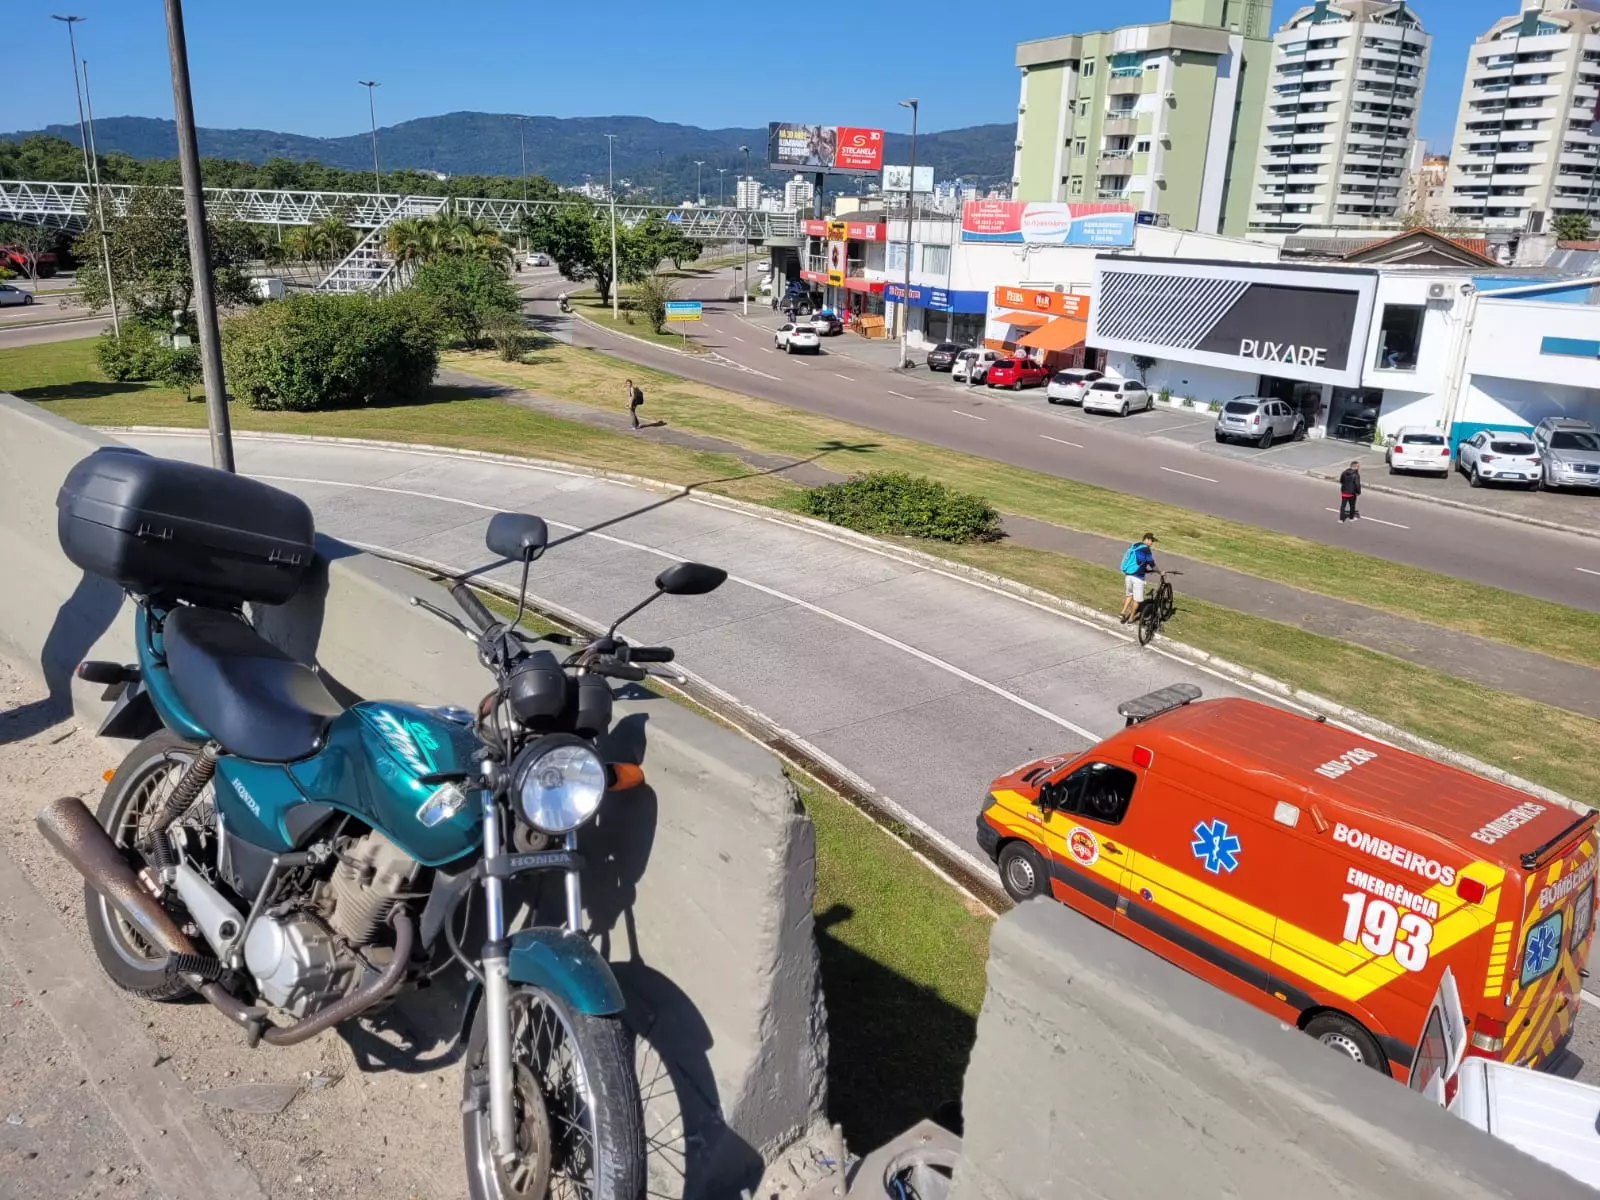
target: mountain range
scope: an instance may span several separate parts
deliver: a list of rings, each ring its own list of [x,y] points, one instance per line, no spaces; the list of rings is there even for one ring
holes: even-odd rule
[[[765,169],[766,129],[749,128],[706,129],[634,116],[563,118],[532,116],[520,119],[512,114],[458,112],[408,121],[377,130],[382,168],[412,168],[449,174],[519,175],[523,169],[521,133],[526,139],[526,171],[567,187],[607,178],[607,133],[616,134],[612,170],[635,191],[652,193],[669,202],[693,196],[698,182],[707,196],[715,196],[722,167],[729,201],[733,198],[731,177],[746,173],[746,157],[739,148],[748,145],[750,172],[774,184],[785,175]],[[266,130],[200,128],[198,138],[201,156],[256,163],[281,158],[357,170],[371,168],[372,152],[369,132],[330,139]],[[917,162],[932,165],[938,180],[961,178],[980,185],[1009,181],[1012,166],[1014,125],[994,124],[918,134]],[[96,149],[102,154],[121,152],[139,160],[176,157],[175,127],[170,120],[141,117],[110,117],[95,121]],[[77,125],[52,125],[44,129],[0,134],[0,141],[44,134],[78,143]],[[906,163],[909,151],[907,134],[887,132],[885,162]]]

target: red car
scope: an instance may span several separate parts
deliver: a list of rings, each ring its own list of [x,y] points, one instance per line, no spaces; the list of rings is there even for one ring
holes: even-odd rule
[[[1050,378],[1050,370],[1030,360],[1018,358],[1003,358],[995,361],[989,368],[986,381],[989,388],[1009,387],[1013,390],[1020,390],[1024,387],[1044,386]]]

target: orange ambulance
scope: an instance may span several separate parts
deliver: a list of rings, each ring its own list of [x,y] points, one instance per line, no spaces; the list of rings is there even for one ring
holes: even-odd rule
[[[1202,700],[1193,685],[1177,685],[1118,706],[1128,727],[1084,753],[1030,762],[996,779],[978,821],[978,839],[1014,900],[1048,895],[1369,1066],[1406,1079],[1420,1029],[1448,966],[1458,982],[1474,1054],[1528,1066],[1550,1062],[1570,1037],[1594,925],[1598,813],[1579,813],[1472,774],[1267,704],[1239,699]]]

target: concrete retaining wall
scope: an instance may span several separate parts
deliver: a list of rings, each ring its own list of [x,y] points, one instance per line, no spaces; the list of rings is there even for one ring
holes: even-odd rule
[[[965,1138],[952,1200],[996,1200],[1048,1196],[1136,1200],[1223,1196],[1254,1200],[1434,1200],[1593,1199],[1594,1192],[1382,1078],[1055,903],[1037,900],[1001,917],[991,938],[987,993],[964,1089]]]
[[[670,702],[638,693],[618,704],[612,756],[643,762],[649,787],[613,798],[585,842],[587,915],[629,996],[630,1020],[641,1035],[641,1078],[647,1094],[647,1134],[668,1148],[652,1161],[652,1193],[731,1194],[758,1181],[765,1159],[821,1121],[825,1088],[826,1036],[811,917],[814,870],[814,834],[775,758],[749,741]],[[0,650],[46,676],[52,701],[35,716],[44,723],[70,715],[69,703],[86,723],[99,721],[98,690],[71,681],[71,668],[85,656],[131,661],[131,608],[117,590],[72,568],[56,544],[54,499],[70,466],[109,439],[0,393],[0,558],[7,580],[0,610]],[[321,541],[325,563],[290,604],[253,614],[264,634],[354,696],[473,706],[492,684],[465,638],[407,603],[409,594],[428,594],[429,581],[331,540]],[[447,595],[429,596],[449,608]]]

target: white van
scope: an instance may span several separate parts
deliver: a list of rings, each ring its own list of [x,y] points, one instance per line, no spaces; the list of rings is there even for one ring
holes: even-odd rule
[[[1408,1085],[1481,1130],[1566,1173],[1590,1187],[1600,1189],[1600,1088],[1540,1071],[1477,1057],[1465,1057],[1467,1035],[1456,982],[1448,966],[1420,1036]]]
[[[986,348],[977,348],[961,351],[952,368],[952,380],[973,384],[982,383],[987,379],[989,367],[1001,357],[997,352]]]

